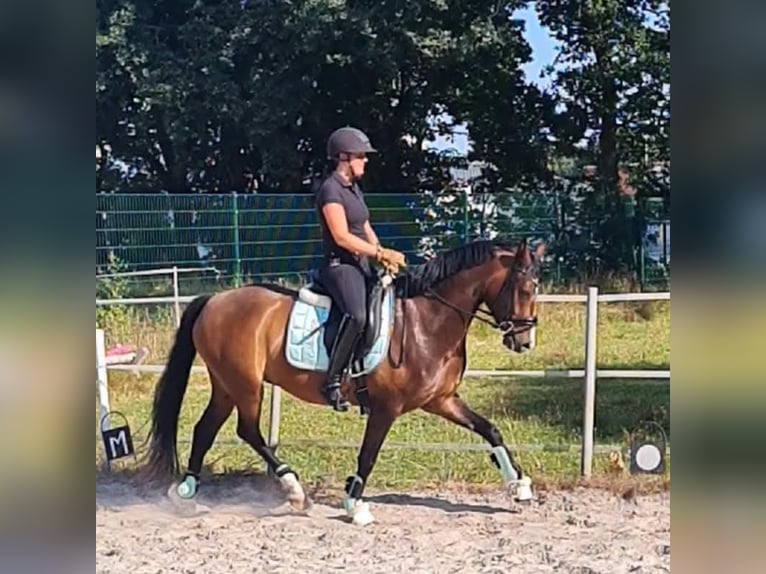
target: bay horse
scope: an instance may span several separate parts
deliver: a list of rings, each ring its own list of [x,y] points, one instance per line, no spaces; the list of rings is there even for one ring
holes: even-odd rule
[[[473,319],[482,320],[498,330],[505,348],[521,354],[534,346],[533,331],[537,323],[535,303],[543,245],[531,251],[525,239],[513,246],[493,240],[478,240],[456,247],[397,275],[388,288],[393,294],[389,345],[384,359],[364,376],[369,411],[355,473],[346,480],[344,510],[356,525],[373,522],[368,503],[361,501],[365,486],[389,430],[398,417],[420,408],[479,434],[491,446],[491,461],[498,467],[507,486],[515,492],[517,500],[531,500],[531,481],[514,459],[496,426],[467,406],[457,392],[467,364],[466,336]],[[195,298],[185,309],[164,371],[155,390],[144,474],[153,478],[172,478],[180,473],[176,450],[177,421],[195,353],[199,353],[207,368],[212,389],[209,403],[195,426],[186,470],[175,492],[185,499],[196,495],[203,461],[219,430],[235,407],[238,413],[236,433],[263,458],[272,474],[278,478],[292,507],[304,510],[310,504],[295,472],[266,444],[260,428],[263,381],[268,381],[305,402],[327,406],[320,392],[323,373],[294,367],[286,358],[288,321],[299,291],[272,284],[255,284]],[[354,383],[347,380],[343,388],[351,405],[359,405],[359,399],[349,390]]]

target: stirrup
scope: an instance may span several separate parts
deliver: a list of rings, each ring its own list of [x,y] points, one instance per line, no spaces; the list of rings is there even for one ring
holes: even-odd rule
[[[334,410],[340,412],[346,412],[351,404],[343,397],[341,390],[341,386],[340,382],[325,383],[322,388],[322,394],[329,406],[333,407]]]

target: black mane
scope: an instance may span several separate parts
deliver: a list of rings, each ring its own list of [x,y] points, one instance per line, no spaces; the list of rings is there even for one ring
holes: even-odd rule
[[[474,267],[491,259],[498,248],[514,251],[512,247],[497,241],[489,240],[477,240],[442,253],[430,260],[417,266],[408,267],[406,271],[396,277],[394,284],[396,296],[402,298],[413,297],[423,294],[425,290],[431,288],[460,271]]]

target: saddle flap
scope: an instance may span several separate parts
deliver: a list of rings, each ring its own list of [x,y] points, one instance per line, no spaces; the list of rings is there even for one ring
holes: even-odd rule
[[[361,342],[361,354],[365,354],[374,344],[380,334],[382,320],[382,306],[387,289],[379,284],[375,284],[369,292],[368,300],[367,319],[367,324]]]

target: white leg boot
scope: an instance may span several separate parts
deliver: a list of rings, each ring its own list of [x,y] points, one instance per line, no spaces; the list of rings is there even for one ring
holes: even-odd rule
[[[369,503],[364,502],[360,499],[353,499],[347,498],[344,502],[344,508],[346,511],[347,516],[351,518],[353,524],[363,526],[370,524],[375,521],[369,509]]]
[[[504,481],[510,488],[515,498],[519,502],[524,502],[531,501],[533,497],[531,486],[531,479],[527,476],[519,476],[516,470],[511,463],[507,450],[504,446],[500,445],[491,449],[497,463],[499,467]]]
[[[295,473],[290,470],[278,478],[285,493],[287,500],[294,509],[299,510],[306,510],[308,506],[308,502],[307,497]],[[274,472],[279,476],[280,471],[287,470],[287,466],[285,464]]]
[[[357,475],[347,478],[346,489],[347,496],[344,501],[344,506],[347,516],[351,518],[353,524],[363,526],[371,524],[374,520],[369,508],[369,504],[361,500],[361,495],[364,485],[364,481]]]

